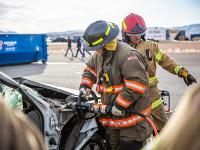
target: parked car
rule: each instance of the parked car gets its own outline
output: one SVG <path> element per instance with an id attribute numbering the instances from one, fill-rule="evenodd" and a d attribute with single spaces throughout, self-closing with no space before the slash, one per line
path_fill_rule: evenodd
<path id="1" fill-rule="evenodd" d="M 67 42 L 67 39 L 63 37 L 58 37 L 54 39 L 53 38 L 52 42 Z"/>

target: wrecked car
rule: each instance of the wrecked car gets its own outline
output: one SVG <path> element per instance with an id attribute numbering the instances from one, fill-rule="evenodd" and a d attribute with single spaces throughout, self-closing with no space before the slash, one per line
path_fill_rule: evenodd
<path id="1" fill-rule="evenodd" d="M 105 145 L 105 132 L 103 128 L 95 117 L 96 115 L 89 113 L 89 115 L 86 111 L 82 110 L 82 115 L 79 114 L 79 110 L 77 110 L 76 103 L 78 99 L 78 91 L 73 90 L 40 83 L 36 82 L 23 78 L 17 78 L 13 79 L 3 73 L 0 72 L 0 93 L 11 107 L 26 114 L 33 122 L 37 126 L 44 136 L 44 142 L 48 147 L 50 149 L 68 150 L 75 149 L 77 150 L 82 149 L 93 150 L 104 149 Z M 89 100 L 93 100 L 92 96 Z"/>
<path id="2" fill-rule="evenodd" d="M 99 150 L 106 149 L 105 131 L 102 125 L 98 122 L 97 115 L 89 110 L 90 103 L 96 102 L 96 103 L 100 100 L 93 91 L 90 98 L 86 99 L 81 99 L 79 91 L 74 90 L 47 84 L 36 82 L 22 77 L 13 79 L 0 71 L 0 95 L 4 97 L 4 99 L 9 106 L 18 111 L 21 111 L 29 117 L 42 133 L 44 136 L 44 142 L 48 147 L 49 149 L 64 150 L 91 150 Z M 163 100 L 164 107 L 167 112 L 170 112 L 170 99 L 169 92 L 165 91 L 161 91 L 161 95 Z M 135 114 L 139 115 L 141 114 L 137 114 L 135 111 Z M 147 116 L 141 116 L 145 118 Z"/>

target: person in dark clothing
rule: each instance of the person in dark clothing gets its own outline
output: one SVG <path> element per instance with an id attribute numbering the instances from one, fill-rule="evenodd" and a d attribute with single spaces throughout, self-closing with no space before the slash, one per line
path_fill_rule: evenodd
<path id="1" fill-rule="evenodd" d="M 69 49 L 71 52 L 73 58 L 74 56 L 71 45 L 72 42 L 70 36 L 68 36 L 67 43 L 68 41 L 68 46 L 66 52 L 64 56 L 66 57 L 68 53 Z"/>
<path id="2" fill-rule="evenodd" d="M 77 42 L 77 51 L 75 57 L 77 57 L 79 52 L 81 53 L 82 57 L 84 57 L 84 55 L 82 51 L 81 50 L 82 44 L 81 39 L 78 35 Z"/>

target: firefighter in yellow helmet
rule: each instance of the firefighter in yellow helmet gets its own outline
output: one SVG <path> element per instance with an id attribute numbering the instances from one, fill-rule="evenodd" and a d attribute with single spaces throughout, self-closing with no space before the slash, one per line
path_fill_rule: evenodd
<path id="1" fill-rule="evenodd" d="M 199 150 L 200 148 L 200 134 L 199 130 L 200 126 L 200 86 L 199 84 L 196 84 L 196 85 L 187 90 L 183 96 L 178 106 L 177 106 L 175 114 L 172 116 L 163 129 L 158 137 L 155 138 L 152 143 L 147 144 L 142 150 Z"/>
<path id="2" fill-rule="evenodd" d="M 158 130 L 161 130 L 167 121 L 167 117 L 163 109 L 162 102 L 158 87 L 157 88 L 158 80 L 156 74 L 157 64 L 158 64 L 164 69 L 170 72 L 171 73 L 183 78 L 187 85 L 189 85 L 196 81 L 193 77 L 192 75 L 188 74 L 188 71 L 183 67 L 179 65 L 161 50 L 159 49 L 158 44 L 150 41 L 146 41 L 145 38 L 146 27 L 144 19 L 139 15 L 137 14 L 132 13 L 128 15 L 127 15 L 122 22 L 122 36 L 124 41 L 133 47 L 142 54 L 146 61 L 148 65 L 148 72 L 151 98 L 153 102 L 152 105 L 152 110 L 153 108 L 152 114 L 154 122 L 155 123 Z"/>
<path id="3" fill-rule="evenodd" d="M 145 68 L 140 56 L 137 51 L 134 52 L 132 47 L 125 43 L 118 41 L 116 38 L 119 33 L 119 29 L 117 25 L 103 21 L 96 21 L 89 26 L 84 33 L 83 38 L 88 49 L 97 51 L 92 55 L 90 59 L 86 64 L 87 65 L 82 76 L 80 87 L 80 91 L 86 95 L 96 82 L 97 86 L 97 90 L 101 95 L 101 100 L 102 104 L 93 104 L 92 109 L 93 111 L 102 113 L 98 121 L 105 127 L 107 135 L 107 142 L 109 142 L 110 148 L 113 150 L 120 148 L 120 150 L 127 150 L 132 149 L 139 150 L 142 146 L 144 141 L 151 135 L 152 129 L 148 123 L 144 119 L 139 116 L 126 112 L 126 110 L 133 110 L 149 116 L 151 113 L 151 107 L 150 94 L 148 88 L 148 80 Z"/>

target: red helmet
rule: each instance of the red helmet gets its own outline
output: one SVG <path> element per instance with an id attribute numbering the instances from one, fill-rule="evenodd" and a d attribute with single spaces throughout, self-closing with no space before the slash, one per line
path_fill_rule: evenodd
<path id="1" fill-rule="evenodd" d="M 139 34 L 144 35 L 147 29 L 145 23 L 144 19 L 139 15 L 138 14 L 130 13 L 130 14 L 126 16 L 122 22 L 122 32 L 126 34 L 126 33 L 129 34 Z"/>

